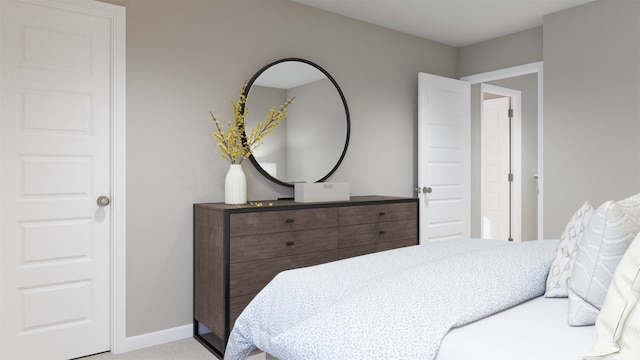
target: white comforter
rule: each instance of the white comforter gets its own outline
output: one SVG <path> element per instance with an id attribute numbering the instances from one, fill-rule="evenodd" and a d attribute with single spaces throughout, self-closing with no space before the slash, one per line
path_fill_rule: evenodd
<path id="1" fill-rule="evenodd" d="M 492 240 L 472 239 L 441 242 L 398 249 L 280 273 L 259 293 L 238 318 L 230 335 L 225 354 L 225 360 L 245 359 L 253 349 L 258 348 L 282 360 L 293 359 L 434 359 L 443 338 L 451 328 L 471 322 L 543 294 L 548 270 L 557 244 L 554 240 L 535 241 L 516 243 Z"/>

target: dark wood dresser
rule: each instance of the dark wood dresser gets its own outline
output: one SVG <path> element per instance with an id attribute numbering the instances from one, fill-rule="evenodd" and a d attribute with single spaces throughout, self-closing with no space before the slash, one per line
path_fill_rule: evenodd
<path id="1" fill-rule="evenodd" d="M 418 244 L 418 199 L 376 196 L 354 196 L 348 201 L 317 203 L 297 203 L 292 200 L 264 201 L 249 203 L 245 205 L 227 205 L 220 203 L 194 204 L 194 337 L 215 354 L 222 358 L 229 334 L 237 317 L 256 294 L 278 273 L 285 270 L 314 265 L 365 254 Z"/>

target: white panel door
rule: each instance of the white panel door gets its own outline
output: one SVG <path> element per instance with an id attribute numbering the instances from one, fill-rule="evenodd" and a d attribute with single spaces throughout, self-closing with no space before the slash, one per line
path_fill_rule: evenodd
<path id="1" fill-rule="evenodd" d="M 94 11 L 97 1 L 34 1 L 0 0 L 1 48 L 0 156 L 1 182 L 0 202 L 1 310 L 0 359 L 67 359 L 110 350 L 110 240 L 111 218 L 109 208 L 97 205 L 98 196 L 109 196 L 111 187 L 110 132 L 112 117 L 111 102 L 112 22 Z"/>
<path id="2" fill-rule="evenodd" d="M 470 237 L 470 86 L 467 82 L 424 73 L 419 73 L 418 170 L 418 181 L 420 204 L 420 243 L 424 244 L 429 241 Z"/>
<path id="3" fill-rule="evenodd" d="M 481 153 L 482 159 L 481 182 L 482 204 L 482 238 L 505 240 L 511 238 L 510 224 L 511 220 L 511 190 L 508 175 L 511 171 L 510 164 L 510 158 L 511 146 L 509 117 L 510 97 L 500 97 L 483 101 L 482 138 Z"/>

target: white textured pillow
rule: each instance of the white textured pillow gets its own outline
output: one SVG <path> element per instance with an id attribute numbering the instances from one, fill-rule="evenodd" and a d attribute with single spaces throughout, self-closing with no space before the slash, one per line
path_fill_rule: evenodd
<path id="1" fill-rule="evenodd" d="M 640 234 L 634 240 L 616 268 L 613 278 L 600 313 L 597 318 L 596 325 L 597 339 L 594 348 L 584 355 L 586 359 L 640 359 L 640 308 L 638 304 L 640 300 Z"/>
<path id="2" fill-rule="evenodd" d="M 620 201 L 621 202 L 629 202 L 627 201 L 633 202 L 640 203 L 640 193 L 629 197 L 625 199 Z"/>
<path id="3" fill-rule="evenodd" d="M 577 248 L 577 244 L 583 236 L 585 230 L 594 211 L 589 202 L 585 202 L 572 216 L 561 236 L 560 241 L 556 250 L 556 254 L 551 265 L 546 284 L 545 297 L 568 297 L 568 281 L 572 273 L 575 256 Z"/>
<path id="4" fill-rule="evenodd" d="M 640 231 L 640 204 L 633 201 L 622 201 L 618 202 L 608 201 L 600 206 L 593 215 L 582 240 L 579 242 L 572 274 L 569 280 L 568 294 L 569 302 L 569 309 L 568 324 L 572 326 L 593 325 L 603 304 L 613 273 L 623 255 L 633 240 Z"/>

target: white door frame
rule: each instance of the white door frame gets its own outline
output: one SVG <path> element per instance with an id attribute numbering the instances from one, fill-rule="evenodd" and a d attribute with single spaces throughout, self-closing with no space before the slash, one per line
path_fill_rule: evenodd
<path id="1" fill-rule="evenodd" d="M 93 9 L 100 12 L 100 16 L 109 17 L 112 23 L 111 31 L 112 47 L 112 79 L 111 94 L 112 98 L 111 141 L 111 203 L 109 207 L 111 214 L 111 346 L 111 352 L 115 354 L 126 352 L 126 206 L 126 25 L 126 12 L 124 7 L 97 1 L 88 1 Z M 64 2 L 59 5 L 63 7 L 72 8 L 73 3 Z M 87 8 L 86 3 L 80 8 Z"/>
<path id="2" fill-rule="evenodd" d="M 537 175 L 538 185 L 537 207 L 538 215 L 537 238 L 541 238 L 544 234 L 543 211 L 543 153 L 543 62 L 541 61 L 493 71 L 472 75 L 462 77 L 461 80 L 466 81 L 473 85 L 475 84 L 530 74 L 537 74 L 538 120 L 538 171 Z"/>
<path id="3" fill-rule="evenodd" d="M 481 112 L 480 110 L 481 123 L 484 123 L 484 105 L 483 96 L 486 92 L 512 98 L 511 107 L 514 113 L 512 120 L 512 129 L 511 134 L 512 142 L 511 155 L 512 159 L 521 159 L 522 151 L 521 126 L 521 92 L 516 90 L 510 89 L 489 84 L 481 83 L 480 98 L 481 96 Z M 521 203 L 522 181 L 522 167 L 520 161 L 511 161 L 511 167 L 514 178 L 512 186 L 511 198 L 512 210 L 510 215 L 512 224 L 511 233 L 511 237 L 516 241 L 522 241 L 521 226 L 521 216 L 522 208 Z M 484 201 L 482 191 L 480 195 L 481 209 Z M 481 220 L 481 233 L 484 233 L 483 228 L 484 224 Z M 485 158 L 481 157 L 481 166 Z M 479 169 L 482 173 L 483 166 Z"/>
<path id="4" fill-rule="evenodd" d="M 113 61 L 112 108 L 113 112 L 111 157 L 112 161 L 112 204 L 111 208 L 112 230 L 111 246 L 112 250 L 112 293 L 111 352 L 115 354 L 126 352 L 126 213 L 126 25 L 126 12 L 124 7 L 107 4 L 113 15 L 112 39 Z"/>

